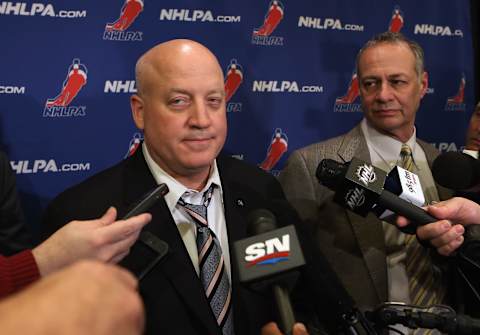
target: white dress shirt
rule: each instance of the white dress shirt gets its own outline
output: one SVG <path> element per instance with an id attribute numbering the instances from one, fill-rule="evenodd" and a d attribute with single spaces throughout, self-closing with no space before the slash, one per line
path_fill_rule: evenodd
<path id="1" fill-rule="evenodd" d="M 142 149 L 146 162 L 153 176 L 158 184 L 163 183 L 167 184 L 170 192 L 165 195 L 165 200 L 175 222 L 198 276 L 199 273 L 198 254 L 196 243 L 196 225 L 193 219 L 178 205 L 178 201 L 182 196 L 185 202 L 198 205 L 202 203 L 203 193 L 209 188 L 212 183 L 216 185 L 212 198 L 207 211 L 208 226 L 213 232 L 219 241 L 224 258 L 225 267 L 231 283 L 231 270 L 229 248 L 225 216 L 223 200 L 223 191 L 217 166 L 216 161 L 214 161 L 206 186 L 200 191 L 190 189 L 180 183 L 162 169 L 152 158 L 144 141 Z"/>

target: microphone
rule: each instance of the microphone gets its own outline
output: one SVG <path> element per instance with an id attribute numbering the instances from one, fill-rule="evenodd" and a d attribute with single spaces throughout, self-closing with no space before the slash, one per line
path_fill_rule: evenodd
<path id="1" fill-rule="evenodd" d="M 437 220 L 422 209 L 411 203 L 415 193 L 421 191 L 421 187 L 413 189 L 407 197 L 408 201 L 384 188 L 387 177 L 386 172 L 366 162 L 354 157 L 351 162 L 347 166 L 341 163 L 328 159 L 322 160 L 317 168 L 316 175 L 319 181 L 326 186 L 335 191 L 334 201 L 343 206 L 360 215 L 365 216 L 370 212 L 375 205 L 388 209 L 407 218 L 412 221 L 405 232 L 413 233 L 418 226 L 437 221 Z M 410 181 L 404 185 L 410 185 L 402 190 L 408 189 L 415 184 L 419 184 L 418 177 L 414 182 Z M 410 178 L 416 175 L 410 173 Z"/>
<path id="2" fill-rule="evenodd" d="M 367 313 L 367 317 L 373 321 L 378 327 L 385 327 L 390 325 L 399 324 L 415 329 L 418 328 L 437 329 L 442 333 L 463 335 L 476 334 L 480 333 L 480 320 L 472 318 L 466 315 L 457 315 L 454 310 L 447 306 L 440 305 L 440 306 L 423 307 L 390 302 L 380 305 L 375 311 Z"/>
<path id="3" fill-rule="evenodd" d="M 275 216 L 268 209 L 257 209 L 250 213 L 247 219 L 247 232 L 251 237 L 235 242 L 234 247 L 236 261 L 240 282 L 248 285 L 252 288 L 257 290 L 272 289 L 279 317 L 279 327 L 284 334 L 292 334 L 295 318 L 289 297 L 289 293 L 299 275 L 294 270 L 304 265 L 305 262 L 295 229 L 293 225 L 277 228 Z"/>
<path id="4" fill-rule="evenodd" d="M 419 177 L 415 174 L 396 165 L 388 174 L 385 180 L 384 189 L 389 191 L 401 198 L 417 206 L 423 206 L 425 202 L 425 199 Z M 395 213 L 376 204 L 372 210 L 381 220 Z"/>
<path id="5" fill-rule="evenodd" d="M 432 165 L 432 174 L 436 182 L 444 187 L 452 189 L 456 191 L 467 190 L 480 186 L 480 162 L 471 156 L 460 152 L 446 152 L 439 155 L 434 161 Z"/>
<path id="6" fill-rule="evenodd" d="M 313 309 L 313 311 L 321 321 L 323 327 L 327 328 L 328 332 L 333 334 L 340 333 L 348 335 L 375 335 L 376 331 L 364 316 L 357 308 L 355 303 L 344 287 L 337 275 L 328 262 L 321 250 L 318 244 L 313 241 L 312 237 L 315 234 L 306 222 L 302 222 L 297 213 L 287 201 L 272 201 L 271 208 L 280 222 L 288 222 L 295 226 L 299 242 L 301 246 L 305 260 L 305 265 L 299 270 L 301 275 L 300 278 L 301 287 L 310 302 L 301 307 Z"/>
<path id="7" fill-rule="evenodd" d="M 133 273 L 139 281 L 143 280 L 146 276 L 168 253 L 169 247 L 167 243 L 152 233 L 146 230 L 142 230 L 137 240 L 131 248 L 129 253 L 119 264 Z M 131 217 L 147 211 L 158 201 L 163 198 L 169 191 L 168 187 L 164 182 L 155 187 L 144 195 L 136 202 L 127 209 L 127 213 L 121 218 L 125 220 Z"/>

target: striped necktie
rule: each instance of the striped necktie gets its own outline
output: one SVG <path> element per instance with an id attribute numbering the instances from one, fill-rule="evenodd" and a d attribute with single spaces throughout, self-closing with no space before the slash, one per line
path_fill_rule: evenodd
<path id="1" fill-rule="evenodd" d="M 197 245 L 200 276 L 205 293 L 218 324 L 222 331 L 223 335 L 234 335 L 233 319 L 230 282 L 224 264 L 224 260 L 218 239 L 208 226 L 207 215 L 207 209 L 213 195 L 215 185 L 213 184 L 203 193 L 202 204 L 196 205 L 187 203 L 180 197 L 178 203 L 195 222 L 197 231 L 196 243 Z"/>
<path id="2" fill-rule="evenodd" d="M 409 289 L 412 304 L 422 306 L 429 306 L 442 303 L 445 295 L 445 287 L 439 271 L 434 269 L 431 257 L 427 250 L 418 242 L 415 234 L 411 235 L 406 235 L 405 239 L 406 251 L 406 269 L 409 280 Z M 401 163 L 403 168 L 412 172 L 414 165 L 411 149 L 407 144 L 403 144 L 401 150 Z M 437 330 L 419 329 L 413 332 L 415 335 L 420 334 L 439 334 Z"/>

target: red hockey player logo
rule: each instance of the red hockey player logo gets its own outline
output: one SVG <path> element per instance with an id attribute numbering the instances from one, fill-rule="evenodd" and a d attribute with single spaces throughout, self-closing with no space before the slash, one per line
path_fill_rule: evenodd
<path id="1" fill-rule="evenodd" d="M 242 67 L 238 64 L 236 59 L 232 59 L 227 69 L 225 77 L 225 86 L 226 102 L 228 102 L 235 93 L 239 87 L 243 80 L 243 71 Z"/>
<path id="2" fill-rule="evenodd" d="M 260 169 L 261 168 L 266 171 L 271 171 L 272 169 L 278 162 L 282 156 L 288 149 L 288 139 L 287 135 L 283 132 L 281 128 L 276 128 L 267 152 L 267 154 L 264 160 L 260 165 Z"/>
<path id="3" fill-rule="evenodd" d="M 106 28 L 105 26 L 106 31 L 124 31 L 128 29 L 143 9 L 144 5 L 142 0 L 126 0 L 121 10 L 120 16 L 115 22 L 111 23 L 107 23 Z"/>
<path id="4" fill-rule="evenodd" d="M 359 85 L 358 81 L 357 74 L 356 72 L 353 72 L 347 91 L 344 96 L 336 98 L 336 104 L 350 104 L 354 102 L 359 95 Z"/>
<path id="5" fill-rule="evenodd" d="M 81 89 L 87 82 L 87 69 L 85 65 L 81 64 L 79 59 L 74 59 L 68 70 L 67 78 L 65 80 L 63 84 L 62 90 L 55 98 L 47 100 L 46 105 L 47 107 L 60 106 L 64 107 L 69 105 L 76 96 Z"/>
<path id="6" fill-rule="evenodd" d="M 126 158 L 132 156 L 139 148 L 141 144 L 143 139 L 143 135 L 140 133 L 135 133 L 130 141 L 128 150 L 124 158 Z"/>
<path id="7" fill-rule="evenodd" d="M 260 28 L 255 29 L 253 33 L 254 36 L 270 36 L 275 29 L 283 18 L 284 14 L 284 6 L 279 0 L 274 0 L 270 2 L 268 11 L 265 17 L 263 24 Z"/>
<path id="8" fill-rule="evenodd" d="M 389 26 L 389 31 L 395 33 L 400 32 L 404 24 L 403 12 L 401 11 L 399 6 L 395 6 L 394 10 L 393 11 Z"/>
<path id="9" fill-rule="evenodd" d="M 460 81 L 459 87 L 456 95 L 448 98 L 447 100 L 447 104 L 460 104 L 464 102 L 465 86 L 466 84 L 465 75 L 462 75 L 462 77 Z"/>

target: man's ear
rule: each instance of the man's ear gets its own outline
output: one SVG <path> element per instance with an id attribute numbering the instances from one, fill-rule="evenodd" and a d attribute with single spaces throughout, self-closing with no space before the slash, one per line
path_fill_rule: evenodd
<path id="1" fill-rule="evenodd" d="M 421 89 L 421 98 L 423 98 L 426 93 L 426 92 L 428 88 L 428 74 L 425 70 L 424 73 L 423 73 L 420 81 Z"/>
<path id="2" fill-rule="evenodd" d="M 143 99 L 139 96 L 135 94 L 130 97 L 130 102 L 132 114 L 133 119 L 137 127 L 138 128 L 142 130 L 144 129 L 144 104 Z"/>

